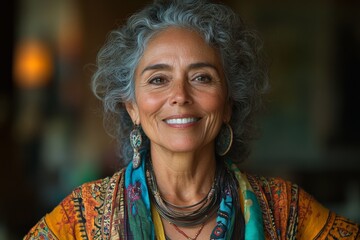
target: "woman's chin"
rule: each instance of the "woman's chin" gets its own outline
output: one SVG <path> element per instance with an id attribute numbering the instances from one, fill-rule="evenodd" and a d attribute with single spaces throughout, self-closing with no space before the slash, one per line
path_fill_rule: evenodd
<path id="1" fill-rule="evenodd" d="M 204 144 L 200 144 L 194 141 L 189 142 L 188 140 L 186 143 L 182 142 L 172 142 L 170 145 L 168 141 L 168 144 L 161 145 L 163 146 L 160 147 L 166 151 L 173 153 L 197 153 L 203 151 L 210 152 L 209 147 L 204 146 Z"/>

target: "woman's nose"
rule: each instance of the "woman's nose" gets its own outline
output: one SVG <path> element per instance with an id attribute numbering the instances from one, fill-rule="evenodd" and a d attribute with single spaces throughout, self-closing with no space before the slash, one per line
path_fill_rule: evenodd
<path id="1" fill-rule="evenodd" d="M 190 104 L 193 102 L 192 99 L 189 87 L 186 82 L 182 82 L 174 84 L 171 90 L 170 104 L 173 105 L 181 105 Z"/>

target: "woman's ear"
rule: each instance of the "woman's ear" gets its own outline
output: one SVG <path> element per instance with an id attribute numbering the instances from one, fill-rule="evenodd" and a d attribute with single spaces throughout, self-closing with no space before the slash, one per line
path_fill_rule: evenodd
<path id="1" fill-rule="evenodd" d="M 139 113 L 137 104 L 134 102 L 126 102 L 125 105 L 127 111 L 131 118 L 133 123 L 138 124 L 139 124 Z"/>

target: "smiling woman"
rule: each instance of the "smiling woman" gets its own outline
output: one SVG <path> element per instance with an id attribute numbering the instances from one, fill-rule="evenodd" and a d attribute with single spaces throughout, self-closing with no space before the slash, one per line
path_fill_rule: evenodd
<path id="1" fill-rule="evenodd" d="M 49 214 L 42 218 L 25 238 L 74 239 L 322 239 L 333 238 L 360 239 L 359 226 L 326 209 L 296 185 L 277 178 L 267 178 L 250 175 L 240 171 L 236 163 L 246 159 L 252 134 L 253 117 L 260 105 L 262 95 L 267 87 L 267 75 L 261 58 L 257 37 L 246 29 L 239 17 L 228 7 L 199 0 L 180 1 L 157 1 L 131 17 L 126 25 L 112 32 L 110 38 L 98 55 L 98 68 L 93 78 L 94 93 L 104 102 L 105 113 L 115 116 L 116 133 L 123 151 L 122 159 L 126 166 L 112 177 L 85 184 L 75 190 Z"/>

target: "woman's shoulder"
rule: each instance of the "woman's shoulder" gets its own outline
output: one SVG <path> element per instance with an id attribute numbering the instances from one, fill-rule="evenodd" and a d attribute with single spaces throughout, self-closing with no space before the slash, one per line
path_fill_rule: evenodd
<path id="1" fill-rule="evenodd" d="M 110 222 L 105 219 L 111 219 L 114 211 L 114 201 L 119 195 L 119 186 L 121 189 L 121 183 L 123 180 L 124 170 L 122 169 L 114 174 L 113 176 L 85 183 L 75 189 L 57 206 L 49 213 L 44 216 L 30 231 L 24 239 L 41 239 L 41 236 L 45 236 L 49 239 L 56 239 L 65 234 L 70 239 L 89 239 L 89 235 L 91 239 L 102 239 L 103 236 L 109 234 L 108 229 L 110 229 Z M 108 228 L 105 227 L 109 224 Z"/>
<path id="2" fill-rule="evenodd" d="M 280 177 L 266 176 L 256 174 L 245 172 L 245 174 L 252 185 L 259 185 L 259 187 L 266 188 L 283 187 L 287 186 L 285 187 L 297 186 L 297 184 Z"/>
<path id="3" fill-rule="evenodd" d="M 257 198 L 262 209 L 265 228 L 269 236 L 281 234 L 281 239 L 285 239 L 285 236 L 297 236 L 298 239 L 322 239 L 331 236 L 337 237 L 340 239 L 347 237 L 346 239 L 360 239 L 359 226 L 351 221 L 334 213 L 319 203 L 316 199 L 301 188 L 297 184 L 279 177 L 267 177 L 246 173 L 247 178 Z"/>
<path id="4" fill-rule="evenodd" d="M 122 181 L 124 174 L 125 169 L 121 169 L 121 170 L 116 172 L 111 176 L 85 183 L 74 189 L 68 197 L 69 198 L 88 198 L 90 197 L 97 198 L 113 193 L 117 188 L 120 182 Z"/>
<path id="5" fill-rule="evenodd" d="M 261 205 L 261 201 L 265 201 L 263 204 L 271 208 L 276 208 L 280 204 L 289 207 L 292 202 L 298 202 L 300 196 L 304 200 L 308 199 L 309 201 L 310 196 L 305 193 L 298 185 L 282 178 L 278 177 L 267 177 L 255 174 L 245 173 L 246 176 L 254 192 L 260 200 Z"/>

